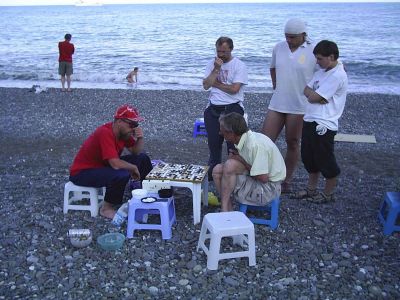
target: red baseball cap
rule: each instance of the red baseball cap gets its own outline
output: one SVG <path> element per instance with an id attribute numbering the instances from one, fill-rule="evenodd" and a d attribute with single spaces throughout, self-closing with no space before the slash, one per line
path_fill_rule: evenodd
<path id="1" fill-rule="evenodd" d="M 123 105 L 118 108 L 114 116 L 115 119 L 125 119 L 137 122 L 142 121 L 144 121 L 144 118 L 140 117 L 139 112 L 136 108 L 129 105 Z"/>

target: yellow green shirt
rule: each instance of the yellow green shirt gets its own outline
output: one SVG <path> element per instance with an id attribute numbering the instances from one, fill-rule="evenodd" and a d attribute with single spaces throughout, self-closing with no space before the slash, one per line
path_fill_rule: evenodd
<path id="1" fill-rule="evenodd" d="M 273 141 L 269 138 L 266 135 L 249 130 L 242 135 L 238 145 L 235 146 L 241 156 L 251 167 L 250 172 L 250 176 L 255 176 L 264 174 L 268 174 L 270 181 L 276 182 L 285 180 L 286 174 L 286 168 L 284 160 L 279 150 Z"/>

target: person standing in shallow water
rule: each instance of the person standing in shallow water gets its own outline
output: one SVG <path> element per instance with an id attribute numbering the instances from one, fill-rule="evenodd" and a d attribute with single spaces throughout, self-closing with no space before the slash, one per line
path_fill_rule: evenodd
<path id="1" fill-rule="evenodd" d="M 262 132 L 275 142 L 284 126 L 285 128 L 285 136 L 287 147 L 285 162 L 287 170 L 286 178 L 282 185 L 282 193 L 286 193 L 291 192 L 290 185 L 300 157 L 300 140 L 302 131 L 303 117 L 307 101 L 303 93 L 304 88 L 311 79 L 315 70 L 317 70 L 316 60 L 313 53 L 314 45 L 308 39 L 305 21 L 295 18 L 287 21 L 284 31 L 286 40 L 278 43 L 273 50 L 270 68 L 270 73 L 274 92 L 270 101 L 263 125 Z"/>
<path id="2" fill-rule="evenodd" d="M 59 68 L 58 72 L 61 77 L 62 91 L 66 91 L 71 92 L 71 76 L 73 73 L 72 55 L 73 55 L 75 50 L 74 45 L 70 42 L 72 38 L 71 34 L 67 33 L 63 42 L 58 42 L 59 54 Z M 65 89 L 65 83 L 67 80 L 67 89 Z"/>

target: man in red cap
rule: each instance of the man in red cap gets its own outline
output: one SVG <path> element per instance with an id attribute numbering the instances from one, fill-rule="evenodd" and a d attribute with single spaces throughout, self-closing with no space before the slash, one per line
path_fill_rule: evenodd
<path id="1" fill-rule="evenodd" d="M 126 185 L 130 178 L 137 180 L 143 180 L 152 168 L 151 159 L 144 153 L 142 153 L 144 143 L 142 130 L 139 126 L 139 122 L 145 120 L 139 114 L 137 109 L 128 105 L 124 105 L 118 108 L 114 116 L 114 121 L 105 124 L 99 127 L 85 140 L 76 156 L 70 169 L 70 181 L 79 186 L 100 187 L 106 186 L 106 192 L 103 205 L 100 210 L 100 215 L 112 219 L 115 214 L 114 206 L 122 203 L 123 196 Z M 125 147 L 132 153 L 121 157 L 120 156 Z"/>

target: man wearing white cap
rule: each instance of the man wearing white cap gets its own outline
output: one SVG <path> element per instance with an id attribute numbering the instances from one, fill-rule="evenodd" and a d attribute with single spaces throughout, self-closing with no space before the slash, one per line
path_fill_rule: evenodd
<path id="1" fill-rule="evenodd" d="M 284 32 L 286 40 L 278 43 L 273 50 L 270 68 L 270 73 L 274 92 L 269 104 L 267 113 L 263 125 L 262 132 L 275 142 L 284 126 L 285 128 L 285 136 L 287 147 L 285 162 L 287 170 L 286 178 L 282 185 L 282 193 L 286 193 L 290 192 L 290 184 L 300 156 L 300 143 L 302 128 L 302 121 L 307 101 L 303 93 L 304 88 L 311 79 L 316 68 L 316 60 L 313 54 L 314 45 L 307 39 L 307 31 L 305 22 L 300 19 L 295 18 L 287 21 Z"/>
<path id="2" fill-rule="evenodd" d="M 139 114 L 137 109 L 128 105 L 124 105 L 118 108 L 114 116 L 114 121 L 105 124 L 99 127 L 85 140 L 77 154 L 70 169 L 70 181 L 79 186 L 100 187 L 106 187 L 106 191 L 104 201 L 99 213 L 104 217 L 112 219 L 115 214 L 114 205 L 118 205 L 122 203 L 125 188 L 130 178 L 137 180 L 143 180 L 152 168 L 151 160 L 143 151 L 143 134 L 142 130 L 139 126 L 139 122 L 144 120 Z M 132 153 L 129 155 L 120 157 L 125 147 Z"/>

